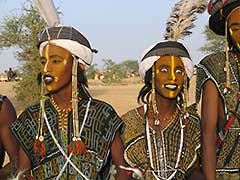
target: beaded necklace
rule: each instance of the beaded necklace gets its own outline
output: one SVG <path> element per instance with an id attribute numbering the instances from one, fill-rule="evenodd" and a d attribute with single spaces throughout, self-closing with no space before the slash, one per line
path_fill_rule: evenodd
<path id="1" fill-rule="evenodd" d="M 154 122 L 154 124 L 158 126 L 160 123 L 160 121 L 170 121 L 176 118 L 177 115 L 179 111 L 177 107 L 176 109 L 171 115 L 160 119 L 161 118 L 157 118 Z M 148 104 L 148 109 L 151 114 L 155 113 L 154 112 L 152 107 L 151 104 Z M 158 112 L 157 113 L 158 115 Z"/>
<path id="2" fill-rule="evenodd" d="M 65 109 L 61 109 L 57 104 L 53 97 L 52 95 L 50 98 L 52 103 L 57 111 L 58 113 L 59 122 L 58 120 L 59 128 L 61 131 L 66 130 L 67 130 L 68 119 L 69 111 L 70 113 L 72 109 L 70 108 Z"/>
<path id="3" fill-rule="evenodd" d="M 162 180 L 160 179 L 167 180 L 171 180 L 176 174 L 178 170 L 178 168 L 177 170 L 180 160 L 181 154 L 182 154 L 184 138 L 184 131 L 185 125 L 183 125 L 182 118 L 181 116 L 180 118 L 181 134 L 180 141 L 180 145 L 176 162 L 175 166 L 171 169 L 174 171 L 168 178 L 160 177 L 155 173 L 153 159 L 152 148 L 150 134 L 150 129 L 147 116 L 145 116 L 146 120 L 146 130 L 147 148 L 147 153 L 150 163 L 151 171 L 153 175 L 157 180 Z M 144 111 L 146 115 L 147 108 L 146 104 L 145 106 L 144 104 Z M 156 171 L 159 172 L 159 169 Z M 154 143 L 154 147 L 156 146 Z"/>
<path id="4" fill-rule="evenodd" d="M 44 118 L 48 129 L 50 134 L 59 150 L 66 160 L 65 164 L 64 165 L 60 171 L 59 175 L 57 176 L 56 180 L 60 179 L 60 178 L 65 170 L 68 164 L 69 164 L 82 176 L 85 180 L 89 180 L 81 171 L 71 160 L 71 158 L 73 154 L 73 152 L 70 153 L 69 156 L 67 155 L 59 143 L 52 131 L 52 129 L 48 121 L 48 119 L 45 112 L 44 113 Z M 89 100 L 87 104 L 87 106 L 84 117 L 83 122 L 80 129 L 79 134 L 78 132 L 79 136 L 80 137 L 76 137 L 80 139 L 81 134 L 84 126 L 85 125 L 89 110 L 90 106 L 90 104 L 92 100 L 90 97 Z"/>

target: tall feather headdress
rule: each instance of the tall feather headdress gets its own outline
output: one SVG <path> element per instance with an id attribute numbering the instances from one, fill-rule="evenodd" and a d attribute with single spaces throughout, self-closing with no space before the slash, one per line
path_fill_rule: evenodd
<path id="1" fill-rule="evenodd" d="M 193 33 L 189 30 L 194 27 L 194 22 L 197 18 L 197 14 L 201 14 L 202 13 L 206 10 L 207 6 L 207 0 L 180 0 L 175 6 L 166 24 L 166 32 L 164 36 L 165 40 L 173 41 L 177 41 Z"/>
<path id="2" fill-rule="evenodd" d="M 48 27 L 55 27 L 59 25 L 60 23 L 59 17 L 53 2 L 52 0 L 34 0 L 35 4 L 36 7 L 39 13 L 46 23 Z"/>

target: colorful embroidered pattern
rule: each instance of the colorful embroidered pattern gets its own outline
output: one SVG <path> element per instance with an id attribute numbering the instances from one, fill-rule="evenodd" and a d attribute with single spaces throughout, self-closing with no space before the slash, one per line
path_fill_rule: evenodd
<path id="1" fill-rule="evenodd" d="M 125 148 L 124 157 L 128 164 L 133 167 L 139 167 L 143 171 L 145 171 L 145 179 L 150 180 L 155 178 L 149 170 L 149 164 L 147 156 L 147 150 L 145 132 L 145 124 L 144 120 L 135 108 L 122 116 L 122 118 L 126 126 L 122 137 Z M 181 129 L 179 121 L 180 116 L 178 115 L 164 130 L 160 139 L 154 134 L 152 128 L 150 133 L 151 137 L 151 144 L 153 152 L 154 168 L 156 170 L 160 171 L 155 174 L 166 174 L 167 178 L 172 172 L 171 168 L 175 166 L 180 146 L 180 131 Z M 184 179 L 190 168 L 194 163 L 198 155 L 197 152 L 200 147 L 200 130 L 199 117 L 191 114 L 189 118 L 186 126 L 184 132 L 184 145 L 177 173 L 175 176 L 176 179 Z M 161 155 L 163 159 L 164 164 L 157 168 L 156 158 L 160 157 L 156 146 L 158 142 L 161 142 L 163 148 L 161 148 L 163 151 Z"/>
<path id="2" fill-rule="evenodd" d="M 121 130 L 123 123 L 112 107 L 104 102 L 96 100 L 92 100 L 85 125 L 82 132 L 81 139 L 88 147 L 88 153 L 85 155 L 74 155 L 71 159 L 74 164 L 80 169 L 85 176 L 92 180 L 100 177 L 100 173 L 107 164 L 107 160 L 112 142 L 115 134 L 118 129 Z M 59 151 L 52 138 L 47 128 L 45 122 L 43 128 L 43 134 L 48 146 L 47 157 L 42 157 L 38 159 L 34 156 L 33 147 L 33 142 L 36 135 L 36 120 L 38 119 L 39 111 L 39 104 L 27 109 L 21 114 L 16 122 L 11 126 L 12 131 L 20 143 L 22 147 L 31 161 L 35 179 L 52 179 L 58 175 L 66 160 Z M 72 119 L 71 112 L 69 115 L 67 131 L 60 131 L 58 127 L 58 113 L 49 99 L 45 103 L 45 110 L 49 123 L 50 124 L 54 135 L 66 153 L 69 154 L 67 147 L 70 141 L 72 134 Z M 71 165 L 68 165 L 65 171 L 61 177 L 62 180 L 68 179 L 81 180 L 82 178 Z M 79 117 L 80 121 L 79 128 L 81 124 L 84 117 L 88 100 L 81 100 L 79 103 Z"/>
<path id="3" fill-rule="evenodd" d="M 216 86 L 220 96 L 223 100 L 224 104 L 225 116 L 225 120 L 224 124 L 226 124 L 228 119 L 232 114 L 231 112 L 234 112 L 237 106 L 238 100 L 237 96 L 240 92 L 239 91 L 239 84 L 238 82 L 239 78 L 238 65 L 232 53 L 229 54 L 230 62 L 230 74 L 231 88 L 228 93 L 224 93 L 224 89 L 226 78 L 226 74 L 224 70 L 225 64 L 225 54 L 224 52 L 210 55 L 203 59 L 197 67 L 196 103 L 200 101 L 202 87 L 207 80 L 212 80 Z M 227 174 L 231 174 L 234 176 L 239 178 L 240 160 L 240 140 L 239 142 L 240 125 L 239 120 L 235 119 L 229 130 L 226 135 L 221 148 L 219 154 L 217 158 L 217 173 L 222 174 L 218 176 L 221 176 L 225 173 Z M 238 107 L 237 113 L 239 117 L 240 111 L 240 107 Z M 233 171 L 230 173 L 228 171 Z"/>

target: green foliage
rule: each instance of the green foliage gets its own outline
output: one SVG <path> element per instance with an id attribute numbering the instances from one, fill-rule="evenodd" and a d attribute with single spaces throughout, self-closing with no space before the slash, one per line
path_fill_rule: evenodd
<path id="1" fill-rule="evenodd" d="M 137 72 L 139 67 L 138 64 L 139 63 L 135 60 L 127 60 L 123 62 L 122 63 L 122 64 L 124 68 L 125 71 L 133 71 Z"/>
<path id="2" fill-rule="evenodd" d="M 16 85 L 15 90 L 18 102 L 22 109 L 34 103 L 38 102 L 40 93 L 39 90 L 40 89 L 37 83 L 37 75 L 40 71 L 40 63 L 38 50 L 36 46 L 37 41 L 39 33 L 43 30 L 44 24 L 35 9 L 34 9 L 30 0 L 28 0 L 26 4 L 23 5 L 22 10 L 20 15 L 15 15 L 8 17 L 4 17 L 6 18 L 1 22 L 0 31 L 0 49 L 8 48 L 13 47 L 17 48 L 15 56 L 19 61 L 21 65 L 21 76 L 23 79 Z"/>
<path id="3" fill-rule="evenodd" d="M 87 71 L 87 78 L 90 79 L 94 79 L 95 77 L 95 73 L 98 71 L 100 71 L 96 68 L 97 64 L 93 64 L 91 65 L 90 65 Z"/>
<path id="4" fill-rule="evenodd" d="M 133 72 L 138 72 L 138 62 L 133 60 L 127 60 L 121 63 L 117 64 L 112 60 L 110 59 L 103 59 L 104 65 L 104 77 L 103 82 L 106 83 L 114 83 L 119 82 L 124 78 L 128 77 L 128 73 L 129 74 Z"/>
<path id="5" fill-rule="evenodd" d="M 104 77 L 103 82 L 105 83 L 118 82 L 122 79 L 119 77 L 123 75 L 122 74 L 121 72 L 119 75 L 119 71 L 122 71 L 118 69 L 119 65 L 114 62 L 113 60 L 109 59 L 104 59 L 102 60 L 104 64 Z M 118 72 L 115 72 L 116 69 Z"/>
<path id="6" fill-rule="evenodd" d="M 211 31 L 207 25 L 205 27 L 204 34 L 206 38 L 207 42 L 200 50 L 205 53 L 207 54 L 208 53 L 215 53 L 221 51 L 223 51 L 225 47 L 225 37 L 217 35 L 212 31 Z"/>

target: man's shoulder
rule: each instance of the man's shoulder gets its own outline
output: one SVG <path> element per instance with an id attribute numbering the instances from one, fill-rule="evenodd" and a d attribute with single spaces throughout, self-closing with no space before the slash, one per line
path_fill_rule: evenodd
<path id="1" fill-rule="evenodd" d="M 39 114 L 40 104 L 38 103 L 36 104 L 34 104 L 29 106 L 22 111 L 18 117 L 16 123 L 19 122 L 24 123 L 30 121 L 36 121 L 36 117 L 37 118 Z M 28 121 L 25 120 L 28 119 Z"/>
<path id="2" fill-rule="evenodd" d="M 199 64 L 200 66 L 202 65 L 206 67 L 207 68 L 219 67 L 219 66 L 221 67 L 225 65 L 225 61 L 226 55 L 225 57 L 225 52 L 218 52 L 216 53 L 210 54 L 206 56 L 201 60 Z"/>
<path id="3" fill-rule="evenodd" d="M 136 115 L 143 116 L 144 113 L 143 106 L 142 106 L 135 108 L 131 109 L 125 113 L 120 117 L 123 119 L 125 119 L 129 117 L 132 117 L 133 115 L 136 116 Z"/>
<path id="4" fill-rule="evenodd" d="M 197 111 L 197 104 L 195 103 L 193 104 L 188 107 L 187 106 L 187 111 L 189 115 L 189 119 L 188 117 L 189 122 L 198 126 L 200 126 L 200 117 Z"/>
<path id="5" fill-rule="evenodd" d="M 1 94 L 0 95 L 0 109 L 1 111 L 1 107 L 3 103 L 3 102 L 7 97 Z"/>
<path id="6" fill-rule="evenodd" d="M 7 97 L 1 94 L 0 95 L 0 100 L 4 99 L 5 98 Z"/>
<path id="7" fill-rule="evenodd" d="M 93 108 L 94 106 L 96 110 L 107 109 L 108 110 L 115 111 L 115 110 L 112 105 L 107 102 L 105 102 L 105 101 L 93 98 L 91 100 L 91 105 Z M 88 101 L 90 100 L 86 100 L 86 104 Z"/>
<path id="8" fill-rule="evenodd" d="M 200 62 L 197 66 L 197 78 L 196 85 L 197 93 L 196 98 L 197 96 L 197 102 L 199 102 L 200 94 L 202 87 L 205 82 L 210 79 L 215 83 L 217 87 L 221 84 L 225 82 L 226 77 L 225 68 L 225 58 L 226 60 L 225 52 L 219 52 L 217 53 L 208 55 L 203 59 Z"/>
<path id="9" fill-rule="evenodd" d="M 23 112 L 21 113 L 34 113 L 39 112 L 40 108 L 40 102 L 37 102 L 33 104 L 28 106 L 29 107 L 25 108 Z M 48 99 L 46 99 L 45 104 L 45 110 L 48 110 L 50 106 L 51 108 L 53 106 L 50 100 Z"/>

